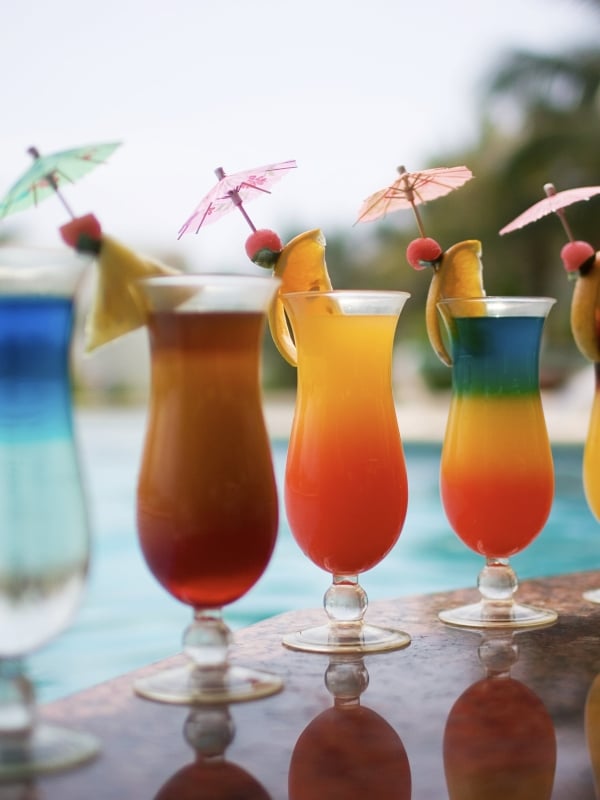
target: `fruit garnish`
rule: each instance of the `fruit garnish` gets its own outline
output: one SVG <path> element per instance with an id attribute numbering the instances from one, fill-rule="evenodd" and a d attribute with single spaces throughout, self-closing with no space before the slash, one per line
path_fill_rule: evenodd
<path id="1" fill-rule="evenodd" d="M 591 268 L 583 274 L 579 274 L 575 282 L 570 311 L 570 322 L 573 338 L 581 354 L 590 361 L 595 363 L 600 362 L 600 255 L 596 254 Z"/>
<path id="2" fill-rule="evenodd" d="M 65 244 L 80 252 L 89 253 L 98 253 L 100 249 L 100 245 L 102 237 L 102 232 L 100 223 L 92 213 L 74 218 L 58 229 Z"/>
<path id="3" fill-rule="evenodd" d="M 281 240 L 278 235 L 274 231 L 267 229 L 258 229 L 253 231 L 246 241 L 245 246 L 246 253 L 251 260 L 258 265 L 265 268 L 274 268 L 283 247 Z"/>
<path id="4" fill-rule="evenodd" d="M 443 252 L 441 247 L 436 240 L 426 236 L 422 236 L 411 241 L 407 248 L 406 256 L 409 263 L 415 270 L 421 270 L 438 262 Z"/>
<path id="5" fill-rule="evenodd" d="M 439 312 L 436 305 L 441 299 L 484 297 L 485 293 L 483 283 L 481 253 L 481 243 L 476 240 L 465 240 L 450 247 L 444 252 L 432 278 L 426 302 L 426 328 L 430 343 L 437 355 L 444 364 L 451 366 L 452 360 L 445 345 L 441 329 Z"/>
<path id="6" fill-rule="evenodd" d="M 574 240 L 566 243 L 561 249 L 560 256 L 566 271 L 570 273 L 578 272 L 585 263 L 590 259 L 595 256 L 594 248 L 587 242 L 580 240 Z"/>
<path id="7" fill-rule="evenodd" d="M 565 209 L 573 203 L 585 200 L 600 194 L 600 186 L 586 186 L 557 192 L 552 182 L 544 185 L 546 197 L 524 212 L 500 231 L 501 235 L 518 229 L 550 213 L 554 213 L 561 223 L 568 240 L 561 250 L 561 257 L 563 265 L 569 276 L 575 278 L 575 282 L 570 311 L 570 321 L 572 334 L 577 347 L 583 356 L 594 363 L 600 362 L 600 272 L 599 255 L 589 243 L 575 238 L 566 217 Z"/>
<path id="8" fill-rule="evenodd" d="M 274 275 L 281 279 L 281 284 L 269 310 L 268 321 L 273 340 L 284 359 L 293 366 L 297 366 L 296 348 L 290 330 L 282 298 L 288 292 L 310 291 L 319 292 L 331 290 L 332 286 L 325 260 L 325 237 L 320 229 L 314 229 L 302 233 L 290 240 L 281 250 L 274 269 Z"/>
<path id="9" fill-rule="evenodd" d="M 153 276 L 178 274 L 178 270 L 138 255 L 110 237 L 103 236 L 100 250 L 96 263 L 96 284 L 91 307 L 85 324 L 85 350 L 89 352 L 121 336 L 146 324 L 147 314 L 145 303 L 138 287 L 138 280 Z"/>

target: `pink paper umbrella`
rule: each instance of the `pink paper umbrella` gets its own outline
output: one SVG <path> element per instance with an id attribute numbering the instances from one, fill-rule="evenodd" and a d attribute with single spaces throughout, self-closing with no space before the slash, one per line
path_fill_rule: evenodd
<path id="1" fill-rule="evenodd" d="M 189 232 L 198 233 L 201 227 L 216 221 L 233 209 L 237 207 L 242 213 L 252 230 L 257 230 L 242 205 L 244 201 L 249 201 L 266 194 L 270 194 L 270 187 L 297 166 L 294 160 L 267 165 L 229 175 L 220 167 L 214 171 L 219 181 L 203 199 L 192 214 L 181 227 L 178 234 L 178 238 Z"/>
<path id="2" fill-rule="evenodd" d="M 473 177 L 471 170 L 464 166 L 435 168 L 414 172 L 409 172 L 401 165 L 398 169 L 399 178 L 387 187 L 376 192 L 365 199 L 360 208 L 356 222 L 364 222 L 373 221 L 384 217 L 389 213 L 408 208 L 412 208 L 421 236 L 426 236 L 417 206 L 426 202 L 443 196 L 460 187 Z"/>
<path id="3" fill-rule="evenodd" d="M 573 236 L 563 211 L 567 207 L 576 202 L 587 200 L 596 195 L 600 194 L 600 186 L 590 186 L 570 189 L 557 192 L 553 184 L 548 183 L 544 185 L 546 197 L 536 203 L 518 216 L 499 231 L 501 235 L 517 230 L 551 213 L 556 213 L 561 222 L 569 240 L 573 241 Z"/>

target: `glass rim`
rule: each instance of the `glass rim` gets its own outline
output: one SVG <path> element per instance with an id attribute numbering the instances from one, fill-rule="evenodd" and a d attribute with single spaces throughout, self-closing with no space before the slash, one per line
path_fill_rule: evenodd
<path id="1" fill-rule="evenodd" d="M 272 276 L 257 276 L 234 273 L 177 273 L 179 274 L 152 276 L 140 279 L 136 282 L 150 312 L 198 313 L 219 312 L 254 312 L 265 313 L 281 282 L 279 278 Z"/>
<path id="2" fill-rule="evenodd" d="M 89 254 L 80 253 L 68 247 L 37 245 L 11 243 L 9 244 L 0 244 L 0 270 L 23 270 L 29 267 L 50 267 L 62 265 L 83 264 L 90 262 L 94 258 Z"/>
<path id="3" fill-rule="evenodd" d="M 367 289 L 333 289 L 322 291 L 309 290 L 290 292 L 285 292 L 284 297 L 303 297 L 301 296 L 313 297 L 318 296 L 326 298 L 336 298 L 336 296 L 360 298 L 358 297 L 362 296 L 369 299 L 373 299 L 380 297 L 389 299 L 393 297 L 400 299 L 401 298 L 407 299 L 411 297 L 411 293 L 403 290 Z"/>
<path id="4" fill-rule="evenodd" d="M 195 286 L 199 288 L 203 286 L 227 287 L 237 284 L 273 286 L 281 284 L 281 279 L 275 276 L 250 275 L 239 273 L 201 273 L 183 272 L 178 274 L 164 275 L 156 275 L 138 279 L 136 283 L 153 287 L 158 286 Z"/>
<path id="5" fill-rule="evenodd" d="M 84 278 L 94 259 L 89 255 L 77 253 L 69 248 L 48 247 L 23 245 L 0 245 L 0 295 L 26 296 L 30 297 L 41 296 L 71 297 L 75 294 L 80 283 Z"/>
<path id="6" fill-rule="evenodd" d="M 370 317 L 374 316 L 381 317 L 387 316 L 397 318 L 401 312 L 410 296 L 410 292 L 396 290 L 332 289 L 323 291 L 284 292 L 280 295 L 285 309 L 292 318 L 310 308 L 312 316 L 323 314 L 329 317 L 334 309 L 337 316 L 346 317 Z"/>
<path id="7" fill-rule="evenodd" d="M 519 296 L 488 295 L 481 297 L 454 297 L 441 299 L 435 304 L 440 311 L 459 306 L 467 308 L 482 305 L 486 307 L 486 316 L 517 316 L 519 311 L 524 315 L 539 316 L 546 313 L 558 300 L 549 296 Z M 524 313 L 526 309 L 538 306 L 540 310 L 540 314 Z M 509 314 L 501 313 L 509 310 Z"/>

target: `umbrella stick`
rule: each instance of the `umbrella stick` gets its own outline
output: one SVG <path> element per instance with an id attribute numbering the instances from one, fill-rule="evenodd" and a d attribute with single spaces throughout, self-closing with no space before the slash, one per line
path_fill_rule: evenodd
<path id="1" fill-rule="evenodd" d="M 240 211 L 244 217 L 253 232 L 256 231 L 256 228 L 243 206 L 242 200 L 237 191 L 233 190 L 228 193 L 234 204 Z"/>
<path id="2" fill-rule="evenodd" d="M 253 232 L 256 231 L 256 228 L 243 206 L 243 202 L 238 192 L 234 189 L 227 192 L 233 203 L 240 211 L 244 217 Z M 222 167 L 215 168 L 215 174 L 219 181 L 223 180 L 227 175 Z"/>
<path id="3" fill-rule="evenodd" d="M 411 206 L 415 217 L 419 232 L 421 237 L 425 237 L 426 235 L 422 220 L 416 204 L 411 201 Z"/>
<path id="4" fill-rule="evenodd" d="M 574 237 L 571 229 L 563 209 L 556 209 L 555 213 L 562 225 L 566 235 L 569 241 L 574 241 Z M 548 183 L 544 185 L 544 189 L 546 196 L 550 197 L 556 194 L 556 189 L 552 183 Z"/>
<path id="5" fill-rule="evenodd" d="M 44 177 L 59 199 L 67 212 L 73 220 L 75 216 L 58 187 L 58 184 L 52 172 L 48 172 Z M 39 150 L 34 146 L 32 146 L 27 149 L 28 154 L 32 156 L 35 161 L 39 161 L 41 157 Z"/>
<path id="6" fill-rule="evenodd" d="M 560 209 L 555 212 L 559 219 L 561 223 L 569 241 L 574 241 L 574 237 L 570 226 L 567 221 L 565 214 L 563 210 Z"/>
<path id="7" fill-rule="evenodd" d="M 45 177 L 51 187 L 54 191 L 60 201 L 65 209 L 72 219 L 76 218 L 75 217 L 74 213 L 59 189 L 57 183 L 52 174 L 45 175 Z"/>

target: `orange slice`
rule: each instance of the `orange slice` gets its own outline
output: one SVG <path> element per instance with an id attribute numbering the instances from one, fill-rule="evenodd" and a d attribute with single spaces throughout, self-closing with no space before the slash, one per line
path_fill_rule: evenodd
<path id="1" fill-rule="evenodd" d="M 96 284 L 91 307 L 85 324 L 85 348 L 88 353 L 107 343 L 146 324 L 147 316 L 146 307 L 137 284 L 140 279 L 153 276 L 178 274 L 177 270 L 152 260 L 141 257 L 111 238 L 103 235 L 101 248 L 96 264 Z"/>
<path id="2" fill-rule="evenodd" d="M 484 297 L 485 293 L 482 274 L 481 243 L 476 240 L 465 240 L 454 245 L 444 252 L 441 262 L 436 269 L 429 288 L 426 304 L 426 327 L 430 344 L 442 362 L 451 367 L 452 360 L 445 343 L 440 324 L 441 320 L 436 305 L 441 299 Z"/>
<path id="3" fill-rule="evenodd" d="M 325 237 L 320 229 L 314 229 L 298 235 L 286 244 L 279 255 L 273 274 L 281 279 L 281 284 L 270 308 L 268 319 L 272 337 L 281 355 L 293 366 L 297 366 L 297 353 L 282 299 L 283 295 L 290 292 L 309 291 L 319 292 L 331 290 L 332 286 L 327 269 L 325 258 Z"/>
<path id="4" fill-rule="evenodd" d="M 571 303 L 570 316 L 571 331 L 578 349 L 584 357 L 595 363 L 600 362 L 600 254 L 596 254 L 594 263 L 590 271 L 583 275 L 578 276 L 576 280 Z"/>

